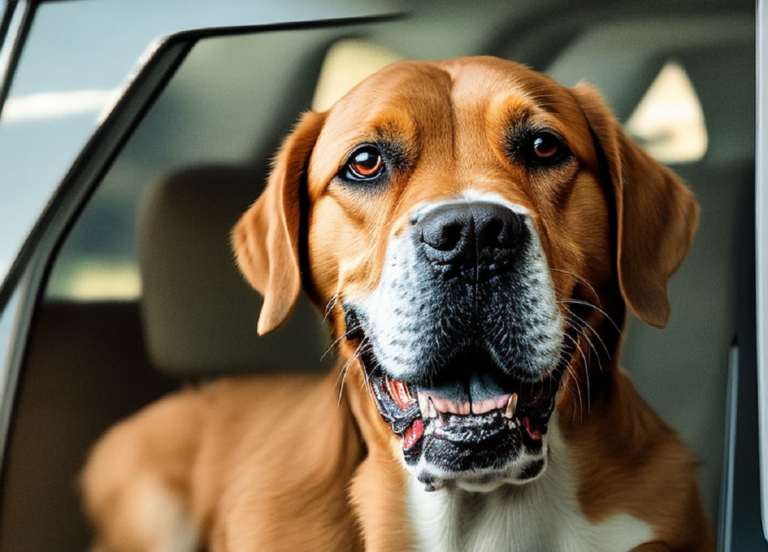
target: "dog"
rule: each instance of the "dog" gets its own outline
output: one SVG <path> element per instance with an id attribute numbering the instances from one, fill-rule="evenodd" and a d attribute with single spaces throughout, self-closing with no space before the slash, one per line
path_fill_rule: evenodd
<path id="1" fill-rule="evenodd" d="M 225 379 L 165 398 L 114 427 L 96 446 L 81 476 L 85 508 L 95 527 L 99 550 L 324 551 L 601 551 L 610 552 L 715 551 L 714 537 L 705 516 L 696 475 L 697 462 L 678 436 L 641 398 L 617 362 L 627 308 L 650 326 L 664 327 L 670 311 L 666 282 L 686 257 L 697 227 L 698 207 L 692 193 L 674 175 L 629 140 L 595 89 L 585 83 L 569 89 L 521 65 L 488 56 L 449 60 L 396 62 L 361 82 L 325 113 L 307 112 L 281 147 L 266 189 L 233 229 L 233 245 L 240 270 L 265 299 L 258 321 L 259 335 L 279 329 L 289 316 L 301 288 L 325 314 L 340 349 L 337 369 L 326 376 L 276 376 Z"/>

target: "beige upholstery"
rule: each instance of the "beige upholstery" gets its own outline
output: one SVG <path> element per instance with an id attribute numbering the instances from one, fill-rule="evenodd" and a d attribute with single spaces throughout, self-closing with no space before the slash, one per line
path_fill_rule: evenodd
<path id="1" fill-rule="evenodd" d="M 204 166 L 180 171 L 157 183 L 145 197 L 139 239 L 143 294 L 141 303 L 144 331 L 151 360 L 163 372 L 179 376 L 210 376 L 228 373 L 263 371 L 311 371 L 327 368 L 331 354 L 322 365 L 319 360 L 328 347 L 327 331 L 321 328 L 319 316 L 303 296 L 286 327 L 275 334 L 260 338 L 255 331 L 261 300 L 257 292 L 248 286 L 236 267 L 229 243 L 230 230 L 241 215 L 259 195 L 266 172 L 249 167 L 221 166 Z"/>

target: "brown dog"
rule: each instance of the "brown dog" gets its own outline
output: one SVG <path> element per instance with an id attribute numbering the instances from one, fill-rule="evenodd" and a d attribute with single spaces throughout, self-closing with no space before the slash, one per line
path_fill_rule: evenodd
<path id="1" fill-rule="evenodd" d="M 714 551 L 714 539 L 703 514 L 694 461 L 675 433 L 646 405 L 618 365 L 619 331 L 627 307 L 647 323 L 661 328 L 669 316 L 666 282 L 686 256 L 696 229 L 698 209 L 693 196 L 672 173 L 631 144 L 595 91 L 585 84 L 569 89 L 514 63 L 483 57 L 436 62 L 399 62 L 366 79 L 325 113 L 307 113 L 283 147 L 266 190 L 234 229 L 234 245 L 241 270 L 265 299 L 258 325 L 261 334 L 276 330 L 289 316 L 302 283 L 315 304 L 326 311 L 340 345 L 339 368 L 325 378 L 287 377 L 232 379 L 168 397 L 115 427 L 96 447 L 82 477 L 87 507 L 104 550 L 193 550 L 202 545 L 213 551 L 297 550 L 454 551 Z"/>

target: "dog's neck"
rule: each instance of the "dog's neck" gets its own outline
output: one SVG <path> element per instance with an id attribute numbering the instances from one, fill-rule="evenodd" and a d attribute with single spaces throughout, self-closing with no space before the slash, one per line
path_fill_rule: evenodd
<path id="1" fill-rule="evenodd" d="M 426 492 L 423 485 L 412 477 L 409 483 L 408 494 L 409 516 L 414 527 L 418 552 L 499 552 L 504 551 L 547 552 L 608 552 L 627 551 L 652 538 L 650 526 L 626 514 L 617 515 L 601 521 L 591 521 L 582 514 L 577 497 L 577 486 L 572 472 L 567 445 L 561 436 L 556 413 L 552 420 L 549 436 L 549 457 L 547 470 L 537 480 L 521 485 L 504 485 L 491 492 L 475 493 L 453 488 Z"/>

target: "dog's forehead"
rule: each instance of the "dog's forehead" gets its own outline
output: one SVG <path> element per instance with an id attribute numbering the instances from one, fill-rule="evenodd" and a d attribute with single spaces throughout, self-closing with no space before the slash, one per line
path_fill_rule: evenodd
<path id="1" fill-rule="evenodd" d="M 336 171 L 341 160 L 353 147 L 365 142 L 376 142 L 384 138 L 411 145 L 417 149 L 425 144 L 440 145 L 452 136 L 482 133 L 499 135 L 516 120 L 530 118 L 560 134 L 579 157 L 592 157 L 587 145 L 592 144 L 589 128 L 582 112 L 570 91 L 547 76 L 516 63 L 491 57 L 467 57 L 440 61 L 405 61 L 392 64 L 365 79 L 336 103 L 331 109 L 317 143 L 312 172 L 323 179 Z M 473 143 L 475 136 L 471 136 L 464 143 Z"/>
<path id="2" fill-rule="evenodd" d="M 337 102 L 331 109 L 318 142 L 321 148 L 325 140 L 342 149 L 367 140 L 373 141 L 383 134 L 395 135 L 404 140 L 415 140 L 430 132 L 440 133 L 440 124 L 450 120 L 452 76 L 433 62 L 404 61 L 392 64 L 365 79 Z"/>
<path id="3" fill-rule="evenodd" d="M 539 108 L 551 113 L 568 114 L 578 107 L 569 91 L 544 74 L 533 71 L 520 64 L 496 58 L 480 56 L 438 61 L 405 61 L 393 63 L 367 78 L 336 103 L 331 112 L 327 123 L 338 137 L 339 127 L 354 129 L 356 123 L 366 125 L 380 113 L 390 110 L 403 111 L 414 117 L 449 111 L 454 112 L 477 110 L 484 112 L 502 105 L 505 100 L 532 110 Z"/>

